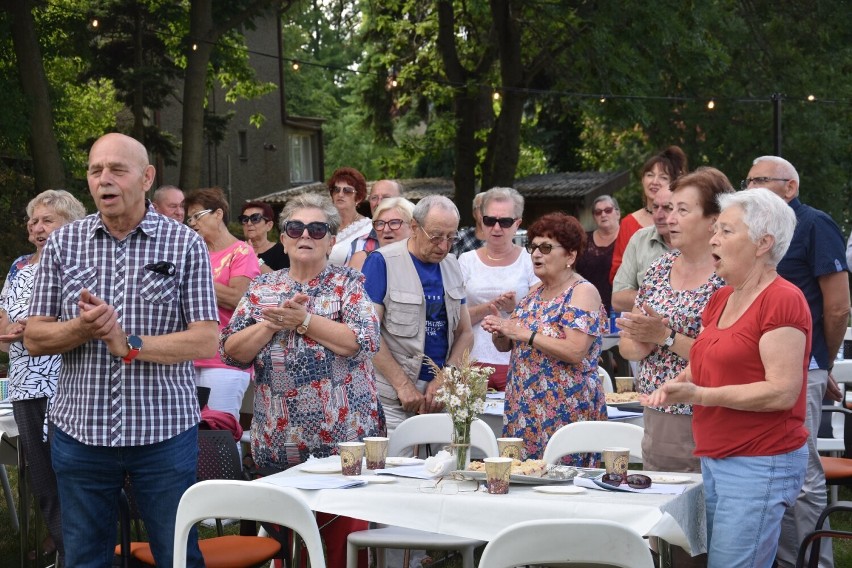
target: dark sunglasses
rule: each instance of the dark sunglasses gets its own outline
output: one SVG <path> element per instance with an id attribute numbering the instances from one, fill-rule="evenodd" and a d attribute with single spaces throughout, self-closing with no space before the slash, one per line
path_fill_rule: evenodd
<path id="1" fill-rule="evenodd" d="M 623 475 L 616 473 L 607 473 L 602 476 L 601 480 L 602 482 L 612 486 L 619 486 L 623 483 L 625 483 L 630 487 L 636 489 L 645 489 L 650 487 L 652 483 L 650 477 L 640 474 Z"/>
<path id="2" fill-rule="evenodd" d="M 384 230 L 385 226 L 389 227 L 393 231 L 400 229 L 404 222 L 403 220 L 399 219 L 393 219 L 388 221 L 380 220 L 373 221 L 373 226 L 376 231 L 380 231 Z"/>
<path id="3" fill-rule="evenodd" d="M 547 243 L 536 244 L 528 243 L 524 246 L 528 253 L 532 254 L 537 248 L 544 255 L 548 254 L 555 248 L 562 248 L 562 245 L 556 245 Z"/>
<path id="4" fill-rule="evenodd" d="M 323 238 L 329 233 L 329 224 L 322 222 L 311 222 L 307 224 L 300 221 L 287 221 L 284 227 L 286 235 L 291 238 L 296 239 L 300 238 L 303 234 L 306 228 L 311 239 L 318 240 Z"/>
<path id="5" fill-rule="evenodd" d="M 356 193 L 356 189 L 348 186 L 339 187 L 341 186 L 335 186 L 330 189 L 330 194 L 333 195 L 343 192 L 344 194 L 349 195 Z"/>
<path id="6" fill-rule="evenodd" d="M 599 216 L 605 214 L 610 214 L 614 211 L 614 207 L 610 206 L 602 209 L 594 209 L 593 212 L 595 216 Z"/>
<path id="7" fill-rule="evenodd" d="M 244 225 L 249 223 L 253 224 L 257 224 L 263 221 L 269 221 L 260 213 L 255 213 L 250 215 L 239 215 L 238 218 L 239 223 Z"/>
<path id="8" fill-rule="evenodd" d="M 483 224 L 488 227 L 493 227 L 495 224 L 499 224 L 501 228 L 505 229 L 509 228 L 515 223 L 516 219 L 509 217 L 503 217 L 483 216 L 482 219 Z"/>

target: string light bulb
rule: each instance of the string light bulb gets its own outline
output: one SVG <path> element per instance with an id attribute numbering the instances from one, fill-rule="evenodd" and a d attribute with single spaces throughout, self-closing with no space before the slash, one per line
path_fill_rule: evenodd
<path id="1" fill-rule="evenodd" d="M 601 96 L 599 100 L 602 104 L 606 102 L 606 97 L 602 96 Z"/>
<path id="2" fill-rule="evenodd" d="M 395 78 L 393 78 L 390 83 L 391 85 L 391 87 L 396 88 L 398 85 L 398 80 Z"/>
<path id="3" fill-rule="evenodd" d="M 707 103 L 707 107 L 709 110 L 713 110 L 715 107 L 715 103 L 713 99 L 712 99 Z"/>
<path id="4" fill-rule="evenodd" d="M 815 101 L 816 99 L 816 97 L 812 94 L 811 94 L 807 96 L 807 100 L 811 102 Z"/>
<path id="5" fill-rule="evenodd" d="M 499 101 L 501 97 L 499 92 L 495 91 L 492 96 L 492 97 L 494 101 Z"/>
<path id="6" fill-rule="evenodd" d="M 292 68 L 294 71 L 298 71 L 300 69 L 300 65 L 298 61 L 299 60 L 293 60 L 292 64 Z"/>
<path id="7" fill-rule="evenodd" d="M 196 51 L 197 49 L 197 44 L 195 43 L 193 43 L 192 48 L 193 51 Z"/>
<path id="8" fill-rule="evenodd" d="M 99 23 L 97 19 L 93 19 L 93 20 L 91 24 L 93 28 L 97 28 L 99 25 Z"/>

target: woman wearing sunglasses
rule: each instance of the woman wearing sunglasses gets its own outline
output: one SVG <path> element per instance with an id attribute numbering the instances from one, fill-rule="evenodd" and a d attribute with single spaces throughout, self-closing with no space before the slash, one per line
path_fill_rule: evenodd
<path id="1" fill-rule="evenodd" d="M 514 310 L 517 300 L 526 296 L 532 286 L 538 283 L 539 279 L 534 273 L 530 255 L 521 247 L 514 244 L 513 239 L 522 219 L 524 204 L 524 198 L 513 188 L 492 188 L 482 194 L 480 209 L 485 237 L 484 247 L 460 254 L 459 261 L 464 281 L 474 334 L 474 344 L 470 354 L 479 364 L 493 367 L 495 371 L 489 379 L 488 387 L 500 391 L 505 390 L 510 357 L 508 352 L 499 352 L 491 341 L 491 334 L 477 325 L 494 308 L 505 317 Z"/>
<path id="2" fill-rule="evenodd" d="M 618 236 L 615 244 L 609 278 L 611 284 L 613 280 L 622 262 L 622 257 L 631 238 L 639 229 L 653 225 L 652 205 L 655 194 L 662 188 L 668 188 L 673 181 L 688 171 L 687 158 L 682 149 L 677 146 L 670 146 L 664 151 L 649 158 L 644 165 L 641 174 L 641 181 L 643 189 L 642 204 L 641 208 L 626 216 L 621 222 Z"/>
<path id="3" fill-rule="evenodd" d="M 595 230 L 587 232 L 586 248 L 578 260 L 576 268 L 582 275 L 595 285 L 601 296 L 603 304 L 608 314 L 612 307 L 612 284 L 609 278 L 615 242 L 619 234 L 620 209 L 614 197 L 607 195 L 602 195 L 595 199 L 592 209 L 593 216 L 596 226 Z"/>
<path id="4" fill-rule="evenodd" d="M 205 241 L 210 257 L 219 317 L 219 330 L 223 329 L 227 324 L 238 302 L 245 292 L 251 280 L 260 273 L 257 257 L 251 247 L 231 234 L 227 226 L 229 207 L 223 191 L 219 188 L 203 188 L 190 192 L 184 201 L 187 214 L 186 224 L 198 233 Z M 243 398 L 250 381 L 250 374 L 242 369 L 228 365 L 218 357 L 194 361 L 197 386 L 211 388 L 207 406 L 211 409 L 230 413 L 238 421 Z"/>
<path id="5" fill-rule="evenodd" d="M 248 202 L 243 204 L 238 220 L 241 225 L 246 242 L 250 244 L 257 256 L 263 273 L 269 272 L 283 268 L 289 267 L 289 260 L 280 241 L 274 243 L 268 239 L 268 234 L 273 226 L 274 213 L 271 206 L 264 202 Z"/>
<path id="6" fill-rule="evenodd" d="M 535 274 L 542 282 L 521 300 L 508 319 L 493 311 L 483 319 L 482 328 L 492 334 L 492 341 L 499 351 L 511 351 L 510 366 L 507 381 L 503 436 L 524 438 L 525 458 L 540 459 L 552 434 L 563 425 L 578 421 L 607 420 L 606 405 L 602 384 L 596 372 L 606 318 L 597 289 L 574 270 L 578 255 L 585 245 L 585 231 L 576 219 L 561 212 L 544 215 L 529 228 L 527 250 L 531 255 Z M 597 466 L 591 456 L 569 455 L 562 459 L 566 465 Z"/>
<path id="7" fill-rule="evenodd" d="M 380 247 L 389 244 L 406 239 L 411 236 L 411 222 L 415 205 L 406 199 L 399 197 L 383 199 L 376 208 L 373 215 L 373 226 L 378 237 Z M 367 257 L 372 251 L 361 250 L 354 253 L 349 261 L 348 266 L 360 271 Z"/>
<path id="8" fill-rule="evenodd" d="M 281 238 L 291 263 L 289 268 L 262 275 L 253 281 L 221 335 L 220 354 L 226 363 L 242 368 L 254 367 L 256 388 L 251 433 L 252 457 L 258 467 L 284 469 L 303 462 L 310 456 L 323 457 L 338 453 L 338 443 L 380 435 L 378 399 L 372 360 L 379 347 L 379 323 L 372 304 L 363 287 L 363 275 L 351 268 L 332 265 L 328 260 L 340 222 L 337 210 L 326 197 L 308 193 L 288 201 L 280 217 Z M 328 515 L 319 525 L 330 524 L 320 532 L 325 536 L 329 566 L 345 566 L 346 536 L 350 531 L 367 529 L 367 523 L 341 518 L 333 520 Z"/>
<path id="9" fill-rule="evenodd" d="M 336 235 L 335 243 L 330 253 L 329 263 L 345 266 L 358 246 L 363 246 L 366 241 L 360 238 L 370 233 L 373 227 L 370 219 L 358 213 L 355 207 L 366 198 L 367 192 L 366 181 L 362 173 L 353 168 L 345 167 L 336 170 L 328 180 L 327 185 L 332 202 L 337 211 L 340 218 L 340 228 Z"/>

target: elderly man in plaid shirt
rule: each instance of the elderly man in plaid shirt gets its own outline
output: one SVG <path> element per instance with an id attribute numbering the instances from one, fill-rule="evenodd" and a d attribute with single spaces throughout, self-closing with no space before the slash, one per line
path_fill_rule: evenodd
<path id="1" fill-rule="evenodd" d="M 145 198 L 155 176 L 144 145 L 129 137 L 112 132 L 97 140 L 90 151 L 87 178 L 98 212 L 51 233 L 36 278 L 24 343 L 33 355 L 61 354 L 63 359 L 55 400 L 49 415 L 53 426 L 52 459 L 59 487 L 67 565 L 75 567 L 108 567 L 112 563 L 119 492 L 129 474 L 157 564 L 171 567 L 176 509 L 184 490 L 195 482 L 199 414 L 192 360 L 215 356 L 217 349 L 217 311 L 208 252 L 202 239 L 181 223 L 156 213 Z M 189 541 L 188 566 L 204 566 L 194 533 Z"/>

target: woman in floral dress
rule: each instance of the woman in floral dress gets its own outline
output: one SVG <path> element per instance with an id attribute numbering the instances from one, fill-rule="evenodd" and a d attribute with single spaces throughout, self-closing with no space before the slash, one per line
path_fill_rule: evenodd
<path id="1" fill-rule="evenodd" d="M 668 223 L 673 251 L 652 262 L 638 291 L 633 311 L 617 320 L 621 338 L 619 348 L 624 358 L 639 361 L 638 391 L 649 396 L 666 381 L 678 375 L 688 364 L 689 351 L 701 328 L 701 315 L 710 298 L 724 283 L 715 273 L 710 240 L 720 210 L 716 199 L 720 194 L 734 191 L 724 173 L 712 168 L 701 168 L 673 182 Z M 695 472 L 700 471 L 699 459 L 693 455 L 695 444 L 692 432 L 692 405 L 674 404 L 660 407 L 646 407 L 644 411 L 643 468 L 647 470 Z"/>
<path id="2" fill-rule="evenodd" d="M 551 213 L 542 217 L 529 228 L 527 250 L 531 255 L 535 274 L 542 282 L 519 302 L 510 318 L 500 318 L 497 312 L 483 318 L 482 328 L 492 334 L 492 341 L 499 351 L 511 351 L 510 367 L 507 381 L 503 436 L 524 438 L 526 459 L 540 459 L 551 435 L 562 426 L 578 421 L 607 420 L 606 404 L 602 385 L 597 373 L 597 362 L 606 318 L 597 289 L 574 270 L 578 254 L 585 246 L 585 233 L 577 220 L 563 213 Z M 564 463 L 578 465 L 592 465 L 592 456 L 570 455 L 563 458 Z"/>
<path id="3" fill-rule="evenodd" d="M 254 365 L 256 388 L 251 434 L 252 457 L 258 467 L 284 469 L 303 462 L 310 456 L 325 457 L 338 453 L 338 443 L 380 435 L 379 410 L 372 358 L 379 349 L 379 323 L 363 285 L 364 275 L 352 269 L 329 264 L 327 260 L 341 219 L 327 197 L 314 195 L 303 195 L 290 200 L 281 215 L 280 226 L 281 238 L 290 260 L 290 268 L 261 275 L 252 282 L 221 335 L 220 355 L 227 364 L 243 368 Z M 349 532 L 366 529 L 368 523 L 342 517 L 321 519 L 329 566 L 346 566 L 346 536 Z"/>

